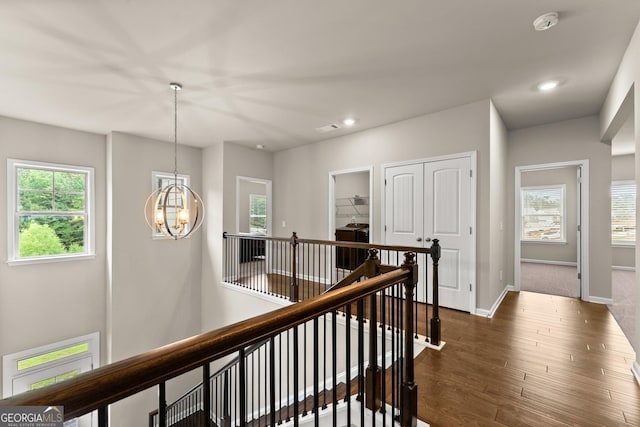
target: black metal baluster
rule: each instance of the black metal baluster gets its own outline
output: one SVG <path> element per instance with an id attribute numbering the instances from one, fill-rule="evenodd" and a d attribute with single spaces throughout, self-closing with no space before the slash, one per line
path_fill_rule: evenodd
<path id="1" fill-rule="evenodd" d="M 346 327 L 345 334 L 346 352 L 345 359 L 346 381 L 345 379 L 346 387 L 345 400 L 347 403 L 347 426 L 351 426 L 351 324 L 351 314 L 352 308 L 350 303 L 346 307 Z"/>
<path id="2" fill-rule="evenodd" d="M 294 399 L 293 405 L 294 423 L 294 427 L 298 427 L 299 423 L 300 414 L 299 401 L 299 343 L 298 326 L 295 326 L 293 330 L 293 339 L 294 343 L 293 354 L 293 385 L 294 393 L 293 397 Z"/>
<path id="3" fill-rule="evenodd" d="M 204 413 L 206 426 L 209 427 L 210 423 L 211 415 L 211 404 L 210 373 L 210 366 L 207 362 L 203 367 L 202 378 L 203 376 L 203 411 Z"/>
<path id="4" fill-rule="evenodd" d="M 333 409 L 332 413 L 333 417 L 333 425 L 337 427 L 337 406 L 338 402 L 337 393 L 337 330 L 337 311 L 334 310 L 332 313 L 332 384 L 333 390 L 332 397 Z"/>
<path id="5" fill-rule="evenodd" d="M 270 381 L 269 385 L 270 409 L 270 425 L 275 427 L 276 421 L 276 394 L 276 385 L 275 362 L 275 338 L 271 336 L 269 343 L 269 359 Z"/>
<path id="6" fill-rule="evenodd" d="M 247 411 L 247 402 L 246 389 L 247 379 L 245 353 L 245 349 L 243 348 L 239 350 L 238 386 L 239 392 L 239 412 L 238 416 L 240 421 L 240 427 L 245 427 L 247 423 L 246 419 Z"/>
<path id="7" fill-rule="evenodd" d="M 319 324 L 318 319 L 316 316 L 313 320 L 313 353 L 314 351 L 313 360 L 313 375 L 314 379 L 313 390 L 313 398 L 314 426 L 319 427 L 319 357 L 319 330 L 318 332 Z"/>
<path id="8" fill-rule="evenodd" d="M 166 382 L 159 383 L 158 409 L 159 427 L 167 427 L 166 412 Z"/>

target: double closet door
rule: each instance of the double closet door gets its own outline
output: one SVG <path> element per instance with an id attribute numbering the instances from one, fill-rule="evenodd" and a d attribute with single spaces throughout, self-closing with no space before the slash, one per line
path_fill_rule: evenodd
<path id="1" fill-rule="evenodd" d="M 438 239 L 442 248 L 439 266 L 439 305 L 469 312 L 471 308 L 472 285 L 475 274 L 475 264 L 472 258 L 473 232 L 473 220 L 471 162 L 471 157 L 455 158 L 389 167 L 385 168 L 385 243 L 391 245 L 430 247 L 434 239 Z M 428 267 L 428 286 L 419 285 L 416 290 L 419 301 L 432 303 L 432 263 L 429 257 Z M 421 272 L 425 268 L 420 261 L 419 266 Z M 420 273 L 420 281 L 424 282 L 423 273 Z"/>

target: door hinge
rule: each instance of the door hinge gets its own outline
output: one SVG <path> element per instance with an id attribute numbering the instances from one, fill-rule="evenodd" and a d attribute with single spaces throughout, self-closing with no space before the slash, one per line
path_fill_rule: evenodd
<path id="1" fill-rule="evenodd" d="M 384 180 L 384 185 L 387 186 L 387 179 Z"/>
<path id="2" fill-rule="evenodd" d="M 387 231 L 387 227 L 385 224 L 384 229 L 385 233 Z"/>
<path id="3" fill-rule="evenodd" d="M 470 170 L 470 178 L 474 177 L 473 176 L 473 170 Z"/>
<path id="4" fill-rule="evenodd" d="M 577 276 L 578 279 L 581 280 L 581 273 L 578 273 Z"/>
<path id="5" fill-rule="evenodd" d="M 469 227 L 469 232 L 471 236 L 472 233 L 472 227 Z"/>
<path id="6" fill-rule="evenodd" d="M 577 231 L 580 232 L 581 230 L 581 225 L 578 225 L 577 227 Z"/>
<path id="7" fill-rule="evenodd" d="M 469 287 L 469 291 L 472 292 L 472 285 L 470 282 Z"/>

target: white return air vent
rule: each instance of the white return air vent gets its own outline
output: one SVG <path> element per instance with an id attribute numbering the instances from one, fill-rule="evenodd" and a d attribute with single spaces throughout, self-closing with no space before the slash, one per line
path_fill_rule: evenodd
<path id="1" fill-rule="evenodd" d="M 334 131 L 341 128 L 341 126 L 337 124 L 330 124 L 328 125 L 327 125 L 316 128 L 314 129 L 319 133 L 325 133 L 329 132 Z"/>

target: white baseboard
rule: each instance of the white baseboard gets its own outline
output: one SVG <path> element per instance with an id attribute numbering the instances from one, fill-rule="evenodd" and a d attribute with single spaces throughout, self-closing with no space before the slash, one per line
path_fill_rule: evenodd
<path id="1" fill-rule="evenodd" d="M 632 371 L 637 382 L 640 386 L 640 364 L 637 362 L 639 361 L 634 361 L 633 365 L 632 366 Z"/>
<path id="2" fill-rule="evenodd" d="M 494 303 L 490 310 L 480 309 L 476 308 L 475 313 L 473 314 L 483 317 L 492 318 L 506 295 L 509 291 L 513 291 L 515 290 L 513 285 L 507 285 Z"/>
<path id="3" fill-rule="evenodd" d="M 549 260 L 527 259 L 521 258 L 521 262 L 533 263 L 540 264 L 559 265 L 562 266 L 571 266 L 576 267 L 578 263 L 574 262 L 557 261 Z"/>
<path id="4" fill-rule="evenodd" d="M 610 305 L 614 304 L 613 303 L 613 299 L 611 298 L 606 298 L 594 296 L 590 296 L 585 300 L 592 303 Z"/>

